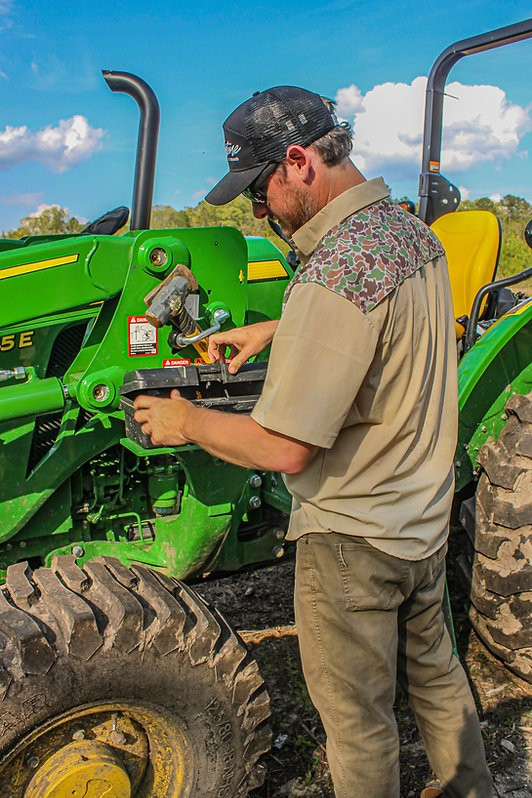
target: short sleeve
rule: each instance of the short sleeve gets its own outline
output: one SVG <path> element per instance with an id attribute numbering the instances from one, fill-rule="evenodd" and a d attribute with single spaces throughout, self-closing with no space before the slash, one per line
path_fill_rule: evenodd
<path id="1" fill-rule="evenodd" d="M 273 341 L 263 392 L 251 415 L 256 422 L 268 429 L 323 448 L 330 448 L 334 443 L 374 357 L 379 335 L 368 316 L 363 314 L 353 303 L 335 292 L 315 283 L 303 283 L 295 286 L 290 295 Z"/>

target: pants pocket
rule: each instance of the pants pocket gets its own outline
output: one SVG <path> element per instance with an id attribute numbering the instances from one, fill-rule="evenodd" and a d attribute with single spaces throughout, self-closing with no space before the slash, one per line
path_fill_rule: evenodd
<path id="1" fill-rule="evenodd" d="M 399 587 L 407 575 L 408 567 L 406 562 L 380 551 L 362 539 L 354 539 L 353 542 L 335 542 L 334 547 L 342 588 L 345 609 L 349 611 L 385 611 L 398 607 L 404 599 Z"/>

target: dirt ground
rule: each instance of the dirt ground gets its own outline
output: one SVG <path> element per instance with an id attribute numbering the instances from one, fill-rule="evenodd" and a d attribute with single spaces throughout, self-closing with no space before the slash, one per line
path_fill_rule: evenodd
<path id="1" fill-rule="evenodd" d="M 266 758 L 267 774 L 264 785 L 253 793 L 254 798 L 334 798 L 324 747 L 325 736 L 318 716 L 311 703 L 302 676 L 293 616 L 293 563 L 287 562 L 277 566 L 202 585 L 199 592 L 219 609 L 236 630 L 241 631 L 260 667 L 270 695 L 272 711 L 273 744 L 271 752 Z M 465 597 L 456 584 L 451 560 L 448 564 L 448 576 L 459 652 L 471 682 L 478 706 L 488 759 L 498 798 L 532 798 L 532 686 L 509 673 L 483 646 L 472 631 L 467 618 Z M 432 776 L 414 720 L 403 695 L 397 694 L 396 709 L 401 745 L 401 798 L 415 798 Z M 266 629 L 265 635 L 247 633 Z"/>

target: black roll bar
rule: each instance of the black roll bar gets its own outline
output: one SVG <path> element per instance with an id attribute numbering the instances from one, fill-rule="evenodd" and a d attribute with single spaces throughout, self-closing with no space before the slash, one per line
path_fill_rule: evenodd
<path id="1" fill-rule="evenodd" d="M 447 77 L 452 67 L 463 57 L 527 39 L 532 37 L 532 18 L 493 31 L 462 40 L 446 48 L 433 64 L 427 83 L 423 139 L 422 168 L 419 184 L 420 207 L 419 216 L 429 224 L 444 211 L 437 212 L 432 206 L 431 177 L 439 176 L 440 167 L 444 90 Z"/>
<path id="2" fill-rule="evenodd" d="M 103 69 L 102 74 L 112 92 L 124 92 L 131 96 L 136 101 L 140 111 L 140 117 L 130 229 L 137 230 L 149 228 L 151 215 L 160 117 L 160 110 L 158 101 L 153 91 L 147 83 L 137 76 L 127 72 L 119 72 Z"/>

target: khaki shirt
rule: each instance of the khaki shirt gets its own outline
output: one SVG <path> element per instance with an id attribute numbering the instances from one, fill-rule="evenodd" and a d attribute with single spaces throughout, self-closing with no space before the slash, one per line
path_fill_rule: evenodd
<path id="1" fill-rule="evenodd" d="M 451 296 L 445 260 L 438 242 L 421 222 L 390 203 L 383 180 L 373 180 L 344 192 L 293 235 L 304 261 L 287 290 L 285 307 L 273 343 L 263 394 L 251 414 L 255 421 L 267 428 L 321 448 L 303 473 L 285 476 L 294 503 L 287 537 L 293 540 L 307 533 L 332 531 L 362 537 L 385 552 L 411 561 L 429 556 L 445 542 L 454 485 L 453 464 L 457 430 L 457 369 Z M 389 231 L 398 231 L 402 241 L 390 240 Z"/>

